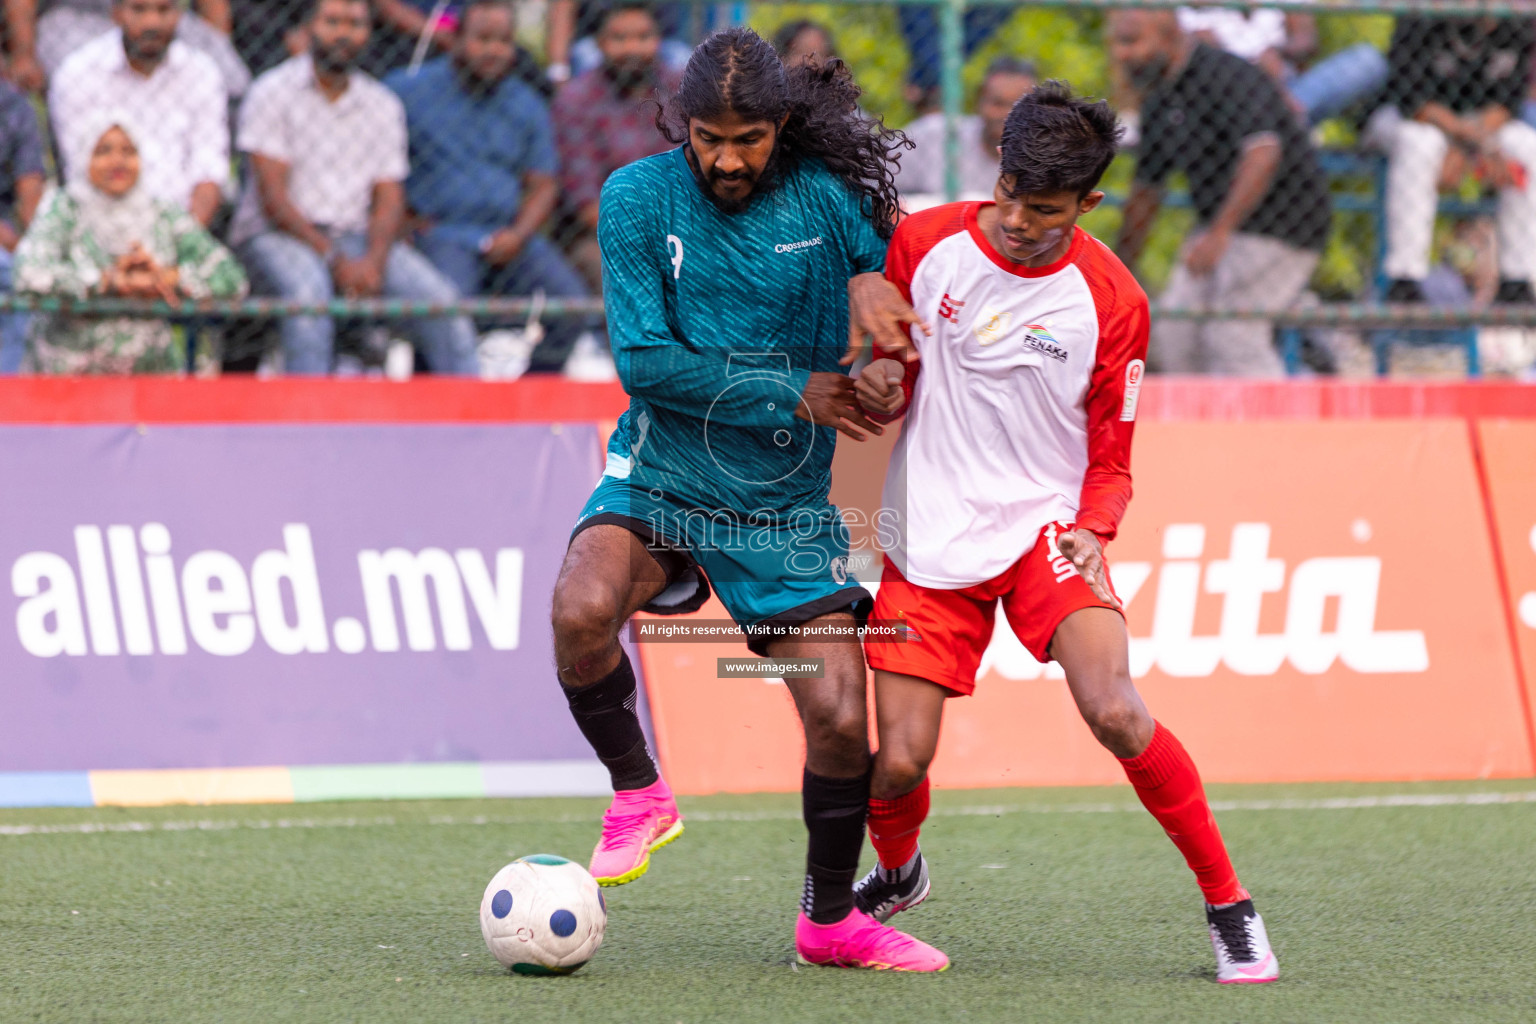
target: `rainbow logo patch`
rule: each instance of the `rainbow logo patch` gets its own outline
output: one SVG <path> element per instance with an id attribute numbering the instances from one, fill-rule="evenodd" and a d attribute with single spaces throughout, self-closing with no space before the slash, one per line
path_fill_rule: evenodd
<path id="1" fill-rule="evenodd" d="M 1061 362 L 1065 362 L 1068 357 L 1068 353 L 1043 324 L 1026 324 L 1022 343 L 1026 347 Z"/>

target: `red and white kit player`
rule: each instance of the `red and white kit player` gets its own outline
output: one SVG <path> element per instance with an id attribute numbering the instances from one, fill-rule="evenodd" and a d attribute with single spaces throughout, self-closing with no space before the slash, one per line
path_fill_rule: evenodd
<path id="1" fill-rule="evenodd" d="M 1114 155 L 1119 130 L 1109 105 L 1075 98 L 1062 83 L 1047 83 L 1019 101 L 1007 119 L 1002 141 L 1002 172 L 993 203 L 956 203 L 906 218 L 890 243 L 886 272 L 925 323 L 905 352 L 883 347 L 857 383 L 860 400 L 873 415 L 907 417 L 887 475 L 883 506 L 896 520 L 898 541 L 889 549 L 873 617 L 907 622 L 907 642 L 865 645 L 875 676 L 879 744 L 868 827 L 881 862 L 857 887 L 860 906 L 881 921 L 926 899 L 931 881 L 917 841 L 929 804 L 927 771 L 936 749 L 945 699 L 972 693 L 979 662 L 993 634 L 998 604 L 1023 645 L 1038 659 L 1060 661 L 1077 706 L 1098 740 L 1119 759 L 1138 796 L 1183 853 L 1202 890 L 1221 982 L 1264 982 L 1279 974 L 1260 918 L 1230 862 L 1194 764 L 1178 740 L 1149 714 L 1130 678 L 1127 631 L 1101 547 L 1113 539 L 1131 496 L 1130 451 L 1148 340 L 1149 302 L 1134 277 L 1107 247 L 1075 225 L 1104 198 L 1095 186 Z"/>

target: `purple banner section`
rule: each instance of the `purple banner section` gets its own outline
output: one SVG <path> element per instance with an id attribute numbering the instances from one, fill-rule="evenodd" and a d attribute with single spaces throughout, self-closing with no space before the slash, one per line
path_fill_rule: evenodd
<path id="1" fill-rule="evenodd" d="M 0 427 L 0 570 L 0 770 L 57 770 L 456 761 L 520 761 L 593 757 L 568 714 L 552 665 L 548 602 L 572 524 L 602 469 L 598 432 L 592 424 L 422 426 L 288 425 L 144 427 Z"/>

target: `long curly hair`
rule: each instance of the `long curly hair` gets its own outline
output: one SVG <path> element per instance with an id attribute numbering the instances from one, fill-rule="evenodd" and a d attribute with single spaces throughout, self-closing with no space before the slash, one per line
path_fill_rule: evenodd
<path id="1" fill-rule="evenodd" d="M 890 238 L 900 213 L 894 177 L 902 149 L 913 147 L 905 136 L 857 107 L 861 93 L 847 65 L 839 59 L 787 69 L 773 46 L 748 27 L 734 27 L 714 32 L 694 50 L 677 90 L 657 113 L 656 126 L 670 141 L 681 144 L 688 140 L 690 118 L 714 118 L 729 113 L 747 121 L 779 121 L 788 115 L 778 134 L 775 158 L 781 171 L 807 160 L 819 160 L 859 197 L 861 206 L 882 238 Z"/>

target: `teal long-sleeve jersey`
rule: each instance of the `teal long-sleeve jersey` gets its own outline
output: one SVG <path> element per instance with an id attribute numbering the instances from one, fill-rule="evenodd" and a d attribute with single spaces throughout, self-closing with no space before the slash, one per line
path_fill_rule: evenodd
<path id="1" fill-rule="evenodd" d="M 704 509 L 773 510 L 826 505 L 836 431 L 795 416 L 810 372 L 839 371 L 848 336 L 847 280 L 858 274 L 883 269 L 886 247 L 856 194 L 819 162 L 802 162 L 739 213 L 723 214 L 701 191 L 682 147 L 629 165 L 612 174 L 602 190 L 598 235 L 603 257 L 605 308 L 618 373 L 631 401 L 610 440 L 607 473 Z"/>

